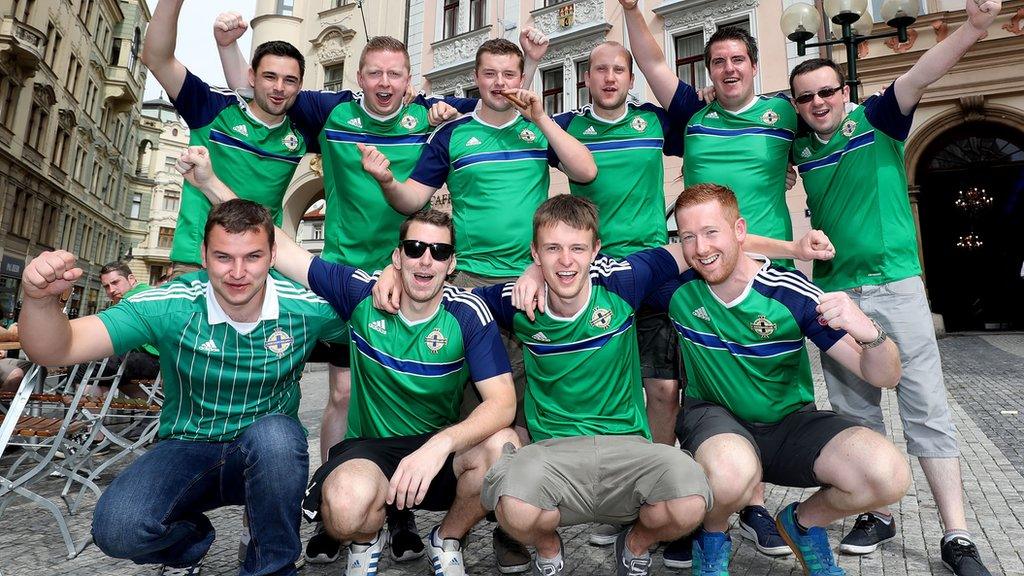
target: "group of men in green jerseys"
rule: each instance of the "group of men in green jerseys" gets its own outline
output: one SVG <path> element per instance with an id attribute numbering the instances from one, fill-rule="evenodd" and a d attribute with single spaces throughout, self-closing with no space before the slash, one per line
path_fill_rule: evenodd
<path id="1" fill-rule="evenodd" d="M 371 38 L 359 61 L 360 93 L 300 91 L 305 66 L 300 52 L 283 41 L 257 46 L 250 68 L 234 44 L 247 27 L 238 15 L 219 16 L 214 29 L 230 86 L 252 88 L 251 100 L 205 84 L 173 57 L 181 0 L 163 0 L 155 9 L 142 57 L 190 127 L 190 146 L 178 164 L 187 181 L 172 256 L 178 277 L 161 287 L 134 294 L 100 315 L 67 321 L 57 296 L 80 276 L 71 253 L 43 253 L 26 267 L 21 342 L 35 361 L 64 365 L 152 344 L 159 353 L 166 396 L 158 445 L 130 466 L 102 495 L 92 522 L 95 541 L 109 555 L 162 565 L 166 574 L 196 574 L 215 534 L 204 511 L 232 503 L 246 506 L 241 574 L 293 574 L 300 555 L 298 513 L 323 524 L 304 557 L 332 562 L 348 541 L 347 575 L 375 574 L 385 547 L 396 561 L 427 555 L 434 574 L 465 574 L 461 539 L 492 510 L 497 569 L 559 575 L 567 568 L 557 526 L 599 521 L 591 541 L 615 545 L 616 574 L 648 574 L 651 547 L 666 540 L 665 564 L 709 575 L 728 574 L 730 515 L 739 511 L 743 531 L 765 554 L 795 553 L 807 574 L 840 574 L 822 526 L 860 513 L 839 550 L 863 555 L 897 534 L 888 508 L 910 485 L 906 460 L 884 436 L 879 389 L 895 385 L 909 453 L 919 458 L 943 520 L 942 559 L 957 575 L 988 574 L 966 529 L 957 447 L 923 285 L 907 195 L 902 146 L 920 98 L 985 32 L 1000 10 L 999 0 L 967 0 L 967 21 L 888 87 L 850 111 L 842 70 L 829 60 L 812 59 L 792 70 L 790 99 L 754 95 L 757 43 L 744 31 L 724 27 L 707 42 L 704 59 L 715 91 L 708 105 L 668 67 L 634 0 L 621 0 L 632 53 L 613 41 L 594 47 L 585 78 L 592 104 L 550 119 L 537 95 L 524 89 L 526 59 L 519 47 L 501 38 L 485 42 L 477 52 L 475 76 L 481 99 L 406 99 L 411 73 L 405 45 L 391 38 Z M 324 253 L 314 259 L 279 229 L 285 187 L 306 152 L 322 153 L 327 207 Z M 309 483 L 305 436 L 297 420 L 299 373 L 317 340 L 328 342 L 333 365 L 351 365 L 351 380 L 335 369 L 321 435 L 321 467 Z M 685 188 L 674 205 L 680 244 L 666 247 L 662 161 L 664 155 L 683 155 Z M 789 163 L 802 175 L 814 231 L 794 242 L 785 196 Z M 764 509 L 762 481 L 822 489 L 773 517 Z M 805 337 L 820 347 L 833 412 L 815 409 Z M 423 545 L 408 512 L 414 507 L 448 512 Z M 661 107 L 630 102 L 634 56 Z M 568 174 L 571 194 L 548 199 L 549 165 Z M 452 216 L 423 208 L 445 183 L 452 196 Z M 546 42 L 530 29 L 520 40 L 533 63 L 543 55 Z M 792 258 L 814 259 L 814 284 L 788 266 Z M 680 411 L 680 353 L 687 383 Z"/>

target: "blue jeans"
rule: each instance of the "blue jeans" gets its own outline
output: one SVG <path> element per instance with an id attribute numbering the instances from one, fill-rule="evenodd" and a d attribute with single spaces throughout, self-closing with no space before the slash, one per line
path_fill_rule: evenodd
<path id="1" fill-rule="evenodd" d="M 213 527 L 204 512 L 228 505 L 245 505 L 252 539 L 240 575 L 293 575 L 301 547 L 299 536 L 300 508 L 308 474 L 308 450 L 304 431 L 296 419 L 276 413 L 260 418 L 233 441 L 220 443 L 174 440 L 163 440 L 135 461 L 116 478 L 99 499 L 93 517 L 92 532 L 96 545 L 110 557 L 130 559 L 138 564 L 164 564 L 175 568 L 196 564 L 207 552 L 216 536 Z"/>

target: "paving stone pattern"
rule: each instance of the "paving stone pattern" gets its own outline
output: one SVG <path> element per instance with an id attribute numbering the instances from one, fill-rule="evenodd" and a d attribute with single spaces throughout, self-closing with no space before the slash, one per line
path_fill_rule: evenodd
<path id="1" fill-rule="evenodd" d="M 952 336 L 939 341 L 951 406 L 960 435 L 968 521 L 982 553 L 994 575 L 1024 576 L 1024 421 L 1024 334 Z M 53 518 L 19 498 L 0 517 L 0 573 L 4 576 L 63 575 L 155 575 L 158 568 L 109 559 L 92 545 L 76 558 L 68 561 Z M 936 507 L 918 463 L 912 461 L 913 483 L 907 496 L 895 507 L 899 537 L 873 554 L 861 557 L 841 556 L 838 563 L 851 575 L 915 576 L 951 574 L 939 561 L 940 528 Z M 241 509 L 233 506 L 210 514 L 218 536 L 205 561 L 204 576 L 238 574 L 236 555 Z M 611 549 L 588 546 L 588 525 L 563 529 L 568 575 L 614 574 Z M 734 528 L 734 552 L 730 573 L 734 576 L 786 576 L 802 574 L 793 558 L 771 559 L 760 555 Z M 310 458 L 313 468 L 319 463 L 318 433 L 321 410 L 327 398 L 326 371 L 309 371 L 302 380 L 303 396 L 300 417 L 310 432 Z M 494 525 L 482 522 L 469 537 L 465 557 L 469 574 L 495 574 L 490 532 Z M 774 511 L 792 501 L 804 498 L 810 491 L 768 486 L 767 507 Z M 887 391 L 882 399 L 891 438 L 905 450 L 894 394 Z M 424 560 L 398 565 L 385 557 L 380 573 L 395 575 L 431 574 Z M 88 498 L 71 531 L 78 537 L 86 537 L 96 499 Z M 339 575 L 345 566 L 340 562 L 328 565 L 308 565 L 298 573 L 304 576 Z M 829 536 L 835 544 L 854 523 L 852 517 L 830 527 Z M 423 534 L 441 518 L 437 513 L 418 514 L 419 528 Z M 675 571 L 662 566 L 660 550 L 656 551 L 654 574 L 689 574 L 689 570 Z M 63 483 L 53 478 L 42 492 L 56 500 Z M 819 370 L 815 373 L 817 392 L 824 405 L 824 391 Z M 312 534 L 312 525 L 303 525 L 304 540 Z M 113 476 L 109 473 L 99 484 L 105 487 Z M 1015 409 L 1018 414 L 1000 414 Z M 9 456 L 0 465 L 10 465 Z M 815 356 L 811 365 L 819 366 Z"/>

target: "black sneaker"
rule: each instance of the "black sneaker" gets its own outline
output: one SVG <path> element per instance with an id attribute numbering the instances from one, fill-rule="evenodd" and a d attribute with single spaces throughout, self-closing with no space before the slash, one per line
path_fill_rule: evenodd
<path id="1" fill-rule="evenodd" d="M 757 550 L 761 553 L 768 556 L 782 556 L 789 555 L 792 551 L 778 532 L 774 519 L 763 506 L 748 506 L 742 509 L 739 514 L 739 522 L 741 529 L 741 534 L 746 538 L 754 542 Z"/>
<path id="2" fill-rule="evenodd" d="M 492 544 L 498 569 L 501 574 L 509 574 L 525 572 L 531 570 L 531 556 L 529 550 L 521 543 L 516 540 L 499 526 L 496 526 L 492 533 Z"/>
<path id="3" fill-rule="evenodd" d="M 425 553 L 424 544 L 418 533 L 413 511 L 407 510 L 390 510 L 387 518 L 388 530 L 390 534 L 390 557 L 397 562 L 405 562 L 423 557 Z"/>
<path id="4" fill-rule="evenodd" d="M 666 545 L 663 551 L 663 562 L 666 567 L 678 569 L 681 568 L 690 568 L 692 564 L 693 540 L 692 534 L 680 538 Z"/>
<path id="5" fill-rule="evenodd" d="M 852 529 L 840 542 L 839 551 L 843 553 L 857 555 L 869 554 L 875 551 L 879 545 L 895 538 L 896 534 L 896 523 L 893 517 L 887 525 L 879 516 L 869 512 L 858 516 Z"/>
<path id="6" fill-rule="evenodd" d="M 317 523 L 316 531 L 307 543 L 305 550 L 305 558 L 309 563 L 320 564 L 324 564 L 334 562 L 340 557 L 341 551 L 341 543 L 336 540 L 325 531 L 322 523 Z"/>
<path id="7" fill-rule="evenodd" d="M 982 562 L 976 546 L 972 541 L 964 537 L 956 536 L 941 544 L 941 555 L 942 561 L 956 576 L 992 576 Z"/>

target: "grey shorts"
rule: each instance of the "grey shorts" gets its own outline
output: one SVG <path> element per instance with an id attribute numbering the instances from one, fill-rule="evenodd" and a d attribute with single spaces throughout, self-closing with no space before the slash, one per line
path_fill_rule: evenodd
<path id="1" fill-rule="evenodd" d="M 648 378 L 679 381 L 680 377 L 680 352 L 678 346 L 678 337 L 667 312 L 658 312 L 642 307 L 636 314 L 636 329 L 641 365 L 641 374 L 644 379 Z"/>
<path id="2" fill-rule="evenodd" d="M 666 501 L 691 496 L 701 496 L 709 511 L 712 505 L 712 496 L 704 470 L 686 453 L 674 447 L 653 443 L 639 436 L 581 436 L 543 440 L 516 450 L 506 445 L 506 451 L 485 476 L 481 498 L 485 509 L 494 510 L 501 496 L 510 496 L 542 509 L 560 511 L 560 525 L 572 525 L 590 522 L 624 524 L 635 521 L 643 504 Z"/>
<path id="3" fill-rule="evenodd" d="M 914 277 L 876 286 L 865 286 L 846 291 L 855 303 L 870 317 L 876 320 L 893 339 L 901 351 L 902 375 L 896 393 L 908 453 L 917 457 L 954 458 L 959 456 L 956 430 L 952 422 L 931 313 L 921 277 Z M 880 403 L 881 390 L 861 380 L 823 353 L 822 364 L 830 402 L 835 412 L 855 418 L 868 427 L 884 435 L 885 431 Z"/>
<path id="4" fill-rule="evenodd" d="M 523 402 L 526 383 L 522 344 L 509 332 L 505 330 L 500 330 L 500 335 L 510 360 L 516 395 L 517 406 L 514 424 L 526 428 Z M 456 286 L 466 289 L 489 286 L 516 280 L 518 278 L 492 278 L 461 271 L 452 278 L 451 283 Z M 461 409 L 461 419 L 465 419 L 482 401 L 476 389 L 470 385 L 463 397 L 463 403 Z"/>

